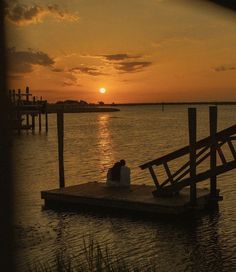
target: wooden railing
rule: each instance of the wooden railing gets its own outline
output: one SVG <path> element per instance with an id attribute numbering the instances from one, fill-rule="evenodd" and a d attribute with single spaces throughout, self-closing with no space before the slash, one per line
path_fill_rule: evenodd
<path id="1" fill-rule="evenodd" d="M 216 107 L 211 107 L 211 112 L 215 113 L 215 117 L 213 117 L 210 127 L 212 126 L 211 135 L 199 141 L 194 141 L 196 138 L 192 132 L 191 123 L 190 126 L 190 145 L 184 147 L 159 158 L 140 165 L 140 169 L 148 169 L 156 186 L 157 190 L 155 194 L 159 196 L 176 194 L 184 187 L 189 185 L 193 187 L 193 192 L 195 189 L 197 181 L 198 182 L 211 178 L 211 191 L 214 195 L 216 192 L 216 176 L 223 173 L 236 168 L 236 151 L 233 142 L 236 138 L 236 124 L 219 132 L 216 133 Z M 189 160 L 178 168 L 178 169 L 172 172 L 170 168 L 170 163 L 179 158 L 186 156 L 189 156 Z M 154 169 L 154 166 L 160 166 L 162 165 L 166 173 L 167 179 L 161 182 L 160 182 Z M 197 174 L 196 168 L 198 165 L 210 158 L 210 168 Z M 226 144 L 232 156 L 231 160 L 227 160 L 223 148 Z M 194 113 L 189 112 L 189 121 L 194 120 Z M 217 165 L 216 159 L 217 153 L 222 164 Z M 192 195 L 196 195 L 195 191 Z M 195 129 L 196 127 L 196 121 L 195 123 Z M 191 136 L 191 132 L 193 136 Z M 191 141 L 192 137 L 193 141 Z"/>

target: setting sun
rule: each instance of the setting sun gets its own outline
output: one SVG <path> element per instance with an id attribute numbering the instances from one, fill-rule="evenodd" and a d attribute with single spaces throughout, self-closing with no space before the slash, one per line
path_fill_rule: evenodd
<path id="1" fill-rule="evenodd" d="M 106 93 L 106 89 L 102 87 L 102 88 L 99 89 L 99 92 L 102 94 Z"/>

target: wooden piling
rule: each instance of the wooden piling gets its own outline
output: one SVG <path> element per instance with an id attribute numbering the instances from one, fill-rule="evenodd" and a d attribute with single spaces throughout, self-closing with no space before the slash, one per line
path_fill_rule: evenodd
<path id="1" fill-rule="evenodd" d="M 217 144 L 215 136 L 217 132 L 217 108 L 216 106 L 213 106 L 209 107 L 209 112 L 210 130 L 211 143 L 210 152 L 210 166 L 211 170 L 215 172 L 216 167 L 217 163 L 216 153 L 217 149 Z M 212 197 L 216 197 L 217 191 L 217 179 L 216 175 L 210 178 L 210 193 Z"/>
<path id="2" fill-rule="evenodd" d="M 13 88 L 12 95 L 12 101 L 15 106 L 16 100 L 16 93 L 14 89 Z"/>
<path id="3" fill-rule="evenodd" d="M 65 187 L 64 170 L 64 115 L 62 111 L 58 111 L 57 114 L 57 124 L 58 142 L 58 150 L 59 168 L 59 187 L 61 188 Z"/>
<path id="4" fill-rule="evenodd" d="M 38 115 L 38 121 L 39 131 L 40 133 L 42 128 L 41 121 L 41 112 L 39 112 Z"/>
<path id="5" fill-rule="evenodd" d="M 189 108 L 188 110 L 188 114 L 189 134 L 189 148 L 190 154 L 190 178 L 193 180 L 190 185 L 190 201 L 193 206 L 194 204 L 195 206 L 197 197 L 196 192 L 196 183 L 194 179 L 195 179 L 196 175 L 196 129 L 197 125 L 196 118 L 196 108 Z"/>
<path id="6" fill-rule="evenodd" d="M 29 88 L 27 85 L 26 90 L 26 100 L 27 104 L 29 101 L 29 91 L 30 93 Z M 26 127 L 28 130 L 29 126 L 29 114 L 26 114 Z"/>
<path id="7" fill-rule="evenodd" d="M 35 115 L 33 114 L 31 115 L 32 119 L 32 131 L 35 131 Z"/>
<path id="8" fill-rule="evenodd" d="M 17 129 L 19 136 L 21 133 L 21 114 L 19 110 L 17 110 Z"/>
<path id="9" fill-rule="evenodd" d="M 20 104 L 21 98 L 21 89 L 18 89 L 18 101 Z"/>
<path id="10" fill-rule="evenodd" d="M 162 103 L 162 112 L 164 112 L 164 103 Z"/>
<path id="11" fill-rule="evenodd" d="M 46 109 L 45 111 L 45 129 L 47 133 L 48 131 L 48 114 Z"/>

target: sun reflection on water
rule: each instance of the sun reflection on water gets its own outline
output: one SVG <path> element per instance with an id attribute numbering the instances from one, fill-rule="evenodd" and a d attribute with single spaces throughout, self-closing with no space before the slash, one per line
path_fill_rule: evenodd
<path id="1" fill-rule="evenodd" d="M 105 179 L 107 170 L 111 165 L 114 161 L 113 143 L 110 128 L 110 119 L 108 114 L 103 114 L 105 115 L 99 115 L 98 118 L 98 146 L 100 157 L 100 168 L 102 171 L 101 175 L 102 179 Z"/>

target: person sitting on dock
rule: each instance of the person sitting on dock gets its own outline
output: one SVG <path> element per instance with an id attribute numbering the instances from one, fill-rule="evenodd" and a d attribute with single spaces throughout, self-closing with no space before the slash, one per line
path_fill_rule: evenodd
<path id="1" fill-rule="evenodd" d="M 106 184 L 109 186 L 120 186 L 120 180 L 121 168 L 121 164 L 120 162 L 116 162 L 113 166 L 113 167 L 108 170 L 107 176 L 107 180 Z"/>
<path id="2" fill-rule="evenodd" d="M 130 185 L 130 172 L 131 172 L 129 167 L 126 166 L 126 162 L 123 158 L 121 161 L 120 159 L 120 166 L 121 164 L 120 173 L 120 186 L 122 186 L 129 187 Z"/>

